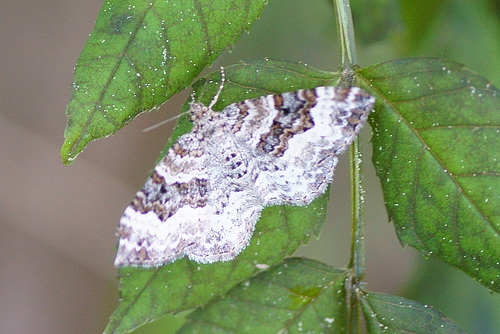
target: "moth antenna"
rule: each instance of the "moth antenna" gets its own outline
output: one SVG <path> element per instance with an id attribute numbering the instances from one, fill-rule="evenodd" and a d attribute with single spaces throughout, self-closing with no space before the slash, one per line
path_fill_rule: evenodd
<path id="1" fill-rule="evenodd" d="M 221 67 L 220 71 L 221 73 L 221 83 L 217 92 L 213 99 L 210 103 L 208 107 L 208 109 L 210 109 L 211 111 L 212 108 L 218 100 L 220 94 L 224 86 L 225 80 L 225 74 L 224 67 Z"/>
<path id="2" fill-rule="evenodd" d="M 221 67 L 221 83 L 217 92 L 210 104 L 209 103 L 208 109 L 212 109 L 212 108 L 215 104 L 216 103 L 223 88 L 225 81 L 225 74 L 224 67 Z M 163 125 L 168 123 L 181 117 L 184 113 L 181 113 L 177 115 L 167 119 L 149 127 L 142 130 L 142 132 L 147 132 L 155 129 Z M 195 93 L 194 90 L 191 94 L 191 100 L 190 104 L 191 106 L 195 104 Z"/>
<path id="3" fill-rule="evenodd" d="M 164 125 L 181 117 L 188 112 L 183 112 L 175 116 L 169 118 L 153 125 L 142 130 L 140 131 L 143 132 L 148 132 Z"/>

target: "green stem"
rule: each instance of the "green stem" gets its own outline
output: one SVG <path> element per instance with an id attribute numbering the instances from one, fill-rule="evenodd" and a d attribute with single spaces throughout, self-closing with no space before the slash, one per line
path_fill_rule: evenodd
<path id="1" fill-rule="evenodd" d="M 365 263 L 364 227 L 362 219 L 362 207 L 363 185 L 361 173 L 361 168 L 362 154 L 358 139 L 357 137 L 351 146 L 350 150 L 351 166 L 350 164 L 351 174 L 351 191 L 352 197 L 351 201 L 352 207 L 352 228 L 351 255 L 349 267 L 354 268 L 355 274 L 355 280 L 359 282 L 363 279 Z M 354 38 L 354 32 L 349 0 L 334 0 L 340 37 L 341 41 L 343 77 L 346 84 L 352 85 L 354 77 L 354 72 L 352 68 L 356 63 L 356 54 Z"/>
<path id="2" fill-rule="evenodd" d="M 354 32 L 349 0 L 334 0 L 334 4 L 337 17 L 336 21 L 340 39 L 342 58 L 341 60 L 343 72 L 344 82 L 346 86 L 351 86 L 354 75 L 354 73 L 351 67 L 357 64 L 355 44 Z"/>
<path id="3" fill-rule="evenodd" d="M 356 290 L 359 283 L 363 281 L 364 277 L 365 261 L 365 251 L 364 224 L 362 219 L 363 207 L 363 197 L 364 193 L 362 175 L 362 153 L 358 138 L 356 138 L 350 148 L 351 193 L 352 227 L 350 261 L 348 267 L 353 270 L 352 275 L 347 286 L 349 303 L 349 322 L 348 333 L 359 333 L 361 329 L 360 324 L 361 324 L 362 312 L 356 297 Z M 342 72 L 343 82 L 345 86 L 352 86 L 354 81 L 354 72 L 353 67 L 357 64 L 354 33 L 352 18 L 349 0 L 334 0 L 335 9 L 337 17 L 337 25 L 340 38 L 342 57 Z"/>
<path id="4" fill-rule="evenodd" d="M 351 249 L 351 253 L 349 267 L 354 268 L 355 278 L 358 283 L 364 280 L 365 258 L 365 244 L 363 214 L 363 198 L 364 194 L 362 172 L 362 151 L 357 137 L 350 148 L 351 162 L 350 164 L 351 176 L 352 228 Z"/>

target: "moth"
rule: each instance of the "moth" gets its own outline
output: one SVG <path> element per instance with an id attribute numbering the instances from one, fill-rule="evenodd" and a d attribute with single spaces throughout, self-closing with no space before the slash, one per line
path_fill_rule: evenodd
<path id="1" fill-rule="evenodd" d="M 125 211 L 118 226 L 119 240 L 115 266 L 156 267 L 185 256 L 200 263 L 232 260 L 248 245 L 263 207 L 275 205 L 306 205 L 325 191 L 332 180 L 339 155 L 344 152 L 361 130 L 375 101 L 374 97 L 357 87 L 335 87 L 328 86 L 260 97 L 228 105 L 220 113 L 212 110 L 218 94 L 209 106 L 192 102 L 189 110 L 193 126 L 192 131 L 181 136 L 172 146 Z"/>

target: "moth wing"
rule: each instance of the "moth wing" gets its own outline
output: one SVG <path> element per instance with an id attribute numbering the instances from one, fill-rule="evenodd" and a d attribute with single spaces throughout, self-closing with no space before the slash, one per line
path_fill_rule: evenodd
<path id="1" fill-rule="evenodd" d="M 324 192 L 333 178 L 333 173 L 340 154 L 344 152 L 361 130 L 374 103 L 374 97 L 356 87 L 348 88 L 327 86 L 276 95 L 270 95 L 243 102 L 248 108 L 234 135 L 242 146 L 248 146 L 249 158 L 254 161 L 259 171 L 256 186 L 264 199 L 264 205 L 288 204 L 295 205 L 306 205 Z"/>
<path id="2" fill-rule="evenodd" d="M 242 251 L 248 244 L 262 209 L 261 201 L 255 195 L 255 190 L 248 181 L 251 173 L 241 178 L 236 178 L 233 174 L 239 171 L 230 167 L 236 164 L 235 158 L 226 161 L 222 152 L 231 152 L 234 147 L 225 148 L 224 145 L 216 146 L 217 137 L 224 134 L 215 135 L 208 141 L 200 140 L 197 132 L 182 135 L 155 168 L 153 173 L 126 209 L 120 221 L 118 229 L 119 240 L 115 266 L 155 267 L 173 261 L 186 255 L 191 259 L 201 263 L 230 260 Z M 231 153 L 230 156 L 239 156 Z"/>

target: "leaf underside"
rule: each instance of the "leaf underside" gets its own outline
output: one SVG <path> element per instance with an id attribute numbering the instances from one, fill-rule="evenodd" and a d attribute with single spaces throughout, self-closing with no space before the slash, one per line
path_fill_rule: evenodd
<path id="1" fill-rule="evenodd" d="M 105 333 L 120 333 L 129 331 L 145 322 L 154 320 L 168 313 L 174 313 L 204 304 L 216 296 L 224 294 L 236 285 L 252 276 L 263 267 L 274 265 L 295 251 L 300 244 L 308 241 L 312 235 L 318 235 L 326 213 L 328 192 L 305 207 L 278 206 L 265 208 L 257 225 L 249 246 L 232 261 L 201 264 L 183 258 L 159 268 L 154 269 L 120 268 L 121 301 L 111 318 Z M 302 64 L 282 61 L 267 60 L 260 62 L 247 62 L 227 67 L 225 71 L 226 79 L 225 84 L 214 110 L 219 110 L 231 103 L 258 96 L 338 83 L 339 75 L 329 72 L 320 71 Z M 220 86 L 220 72 L 215 72 L 195 85 L 195 95 L 207 106 Z M 190 122 L 181 119 L 166 150 L 176 138 L 190 129 Z"/>
<path id="2" fill-rule="evenodd" d="M 364 80 L 377 99 L 376 112 L 372 113 L 370 121 L 374 130 L 373 145 L 373 160 L 382 185 L 387 210 L 390 218 L 395 224 L 397 234 L 403 245 L 408 244 L 427 255 L 436 257 L 460 269 L 493 291 L 500 292 L 500 92 L 486 79 L 453 62 L 437 59 L 419 58 L 389 61 L 360 70 L 359 80 Z"/>
<path id="3" fill-rule="evenodd" d="M 173 95 L 186 87 L 229 46 L 233 44 L 242 32 L 249 29 L 251 25 L 260 15 L 267 0 L 198 0 L 176 1 L 145 1 L 141 0 L 125 1 L 105 1 L 98 16 L 94 29 L 89 37 L 76 65 L 73 83 L 73 93 L 66 110 L 68 121 L 64 136 L 65 140 L 61 150 L 61 156 L 64 164 L 70 164 L 90 141 L 111 135 L 128 123 L 141 112 L 157 108 Z"/>

